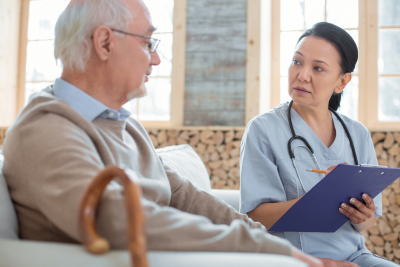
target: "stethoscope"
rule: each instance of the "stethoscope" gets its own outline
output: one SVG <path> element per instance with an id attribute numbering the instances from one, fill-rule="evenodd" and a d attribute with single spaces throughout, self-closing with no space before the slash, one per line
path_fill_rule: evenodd
<path id="1" fill-rule="evenodd" d="M 298 177 L 303 190 L 306 191 L 296 165 L 294 151 L 291 147 L 291 144 L 293 140 L 298 139 L 302 141 L 306 145 L 300 145 L 295 148 L 302 147 L 306 148 L 311 154 L 312 155 L 315 162 L 318 167 L 318 169 L 321 169 L 317 159 L 315 155 L 314 151 L 306 139 L 303 137 L 295 134 L 291 118 L 291 110 L 293 102 L 293 100 L 292 100 L 289 105 L 288 114 L 288 120 L 292 136 L 288 142 L 288 148 L 289 154 Z M 343 121 L 337 113 L 330 106 L 329 109 L 338 119 L 342 125 L 350 142 L 351 147 L 353 156 L 354 158 L 355 165 L 358 165 L 358 161 L 353 141 L 349 132 L 348 129 Z"/>

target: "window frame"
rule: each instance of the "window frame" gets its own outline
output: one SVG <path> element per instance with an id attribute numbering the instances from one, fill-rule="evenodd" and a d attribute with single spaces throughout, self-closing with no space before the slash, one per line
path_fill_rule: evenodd
<path id="1" fill-rule="evenodd" d="M 378 50 L 379 34 L 378 13 L 378 0 L 359 0 L 359 2 L 365 2 L 365 28 L 367 29 L 366 36 L 367 41 L 366 46 L 367 55 L 366 56 L 366 82 L 367 94 L 365 97 L 367 100 L 364 109 L 366 115 L 365 119 L 366 123 L 365 124 L 370 131 L 396 131 L 400 130 L 400 122 L 382 122 L 378 120 L 378 112 L 379 76 L 386 77 L 400 77 L 400 75 L 380 75 L 378 71 Z M 395 27 L 381 27 L 384 28 L 400 28 L 400 26 Z"/>
<path id="2" fill-rule="evenodd" d="M 173 52 L 172 63 L 171 84 L 170 121 L 140 121 L 144 127 L 163 127 L 178 126 L 182 125 L 183 119 L 183 97 L 178 97 L 184 95 L 185 59 L 186 33 L 186 0 L 174 0 L 174 13 L 173 32 Z M 19 46 L 18 71 L 16 99 L 16 117 L 25 105 L 26 63 L 27 56 L 28 34 L 29 10 L 30 2 L 39 0 L 21 0 L 20 33 Z"/>
<path id="3" fill-rule="evenodd" d="M 378 21 L 378 0 L 358 0 L 359 8 L 359 25 L 358 29 L 359 33 L 359 70 L 357 75 L 359 79 L 358 121 L 364 124 L 370 132 L 377 131 L 396 131 L 400 130 L 400 122 L 380 122 L 378 119 L 378 79 L 379 75 L 378 70 L 378 32 L 379 28 Z M 281 0 L 271 0 L 271 72 L 270 107 L 276 107 L 280 102 L 280 4 Z"/>
<path id="4" fill-rule="evenodd" d="M 21 0 L 20 32 L 19 49 L 18 67 L 17 90 L 17 99 L 16 117 L 20 111 L 21 111 L 25 104 L 25 91 L 26 61 L 27 55 L 28 33 L 29 11 L 29 5 L 31 0 Z"/>

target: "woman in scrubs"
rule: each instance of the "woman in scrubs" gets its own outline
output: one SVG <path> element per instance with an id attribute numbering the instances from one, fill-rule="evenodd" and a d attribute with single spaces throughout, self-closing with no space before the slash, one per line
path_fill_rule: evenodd
<path id="1" fill-rule="evenodd" d="M 355 164 L 349 140 L 340 121 L 329 111 L 328 106 L 337 111 L 340 104 L 342 92 L 350 81 L 358 58 L 357 46 L 351 36 L 341 28 L 329 23 L 322 22 L 316 24 L 299 38 L 288 72 L 288 91 L 293 101 L 290 113 L 295 133 L 305 138 L 311 146 L 322 170 L 331 170 L 334 165 L 345 162 Z M 295 139 L 292 143 L 292 150 L 294 154 L 299 175 L 297 175 L 287 149 L 288 142 L 292 135 L 288 120 L 289 103 L 282 103 L 270 111 L 254 118 L 248 124 L 242 140 L 240 160 L 241 172 L 241 198 L 240 211 L 269 228 L 300 198 L 325 176 L 321 174 L 308 172 L 305 169 L 318 169 L 314 158 L 301 140 Z M 352 208 L 344 202 L 337 210 L 348 217 L 349 221 L 334 233 L 308 232 L 270 232 L 275 235 L 288 240 L 299 249 L 313 256 L 340 261 L 352 262 L 362 266 L 399 266 L 396 264 L 373 254 L 364 246 L 365 238 L 360 232 L 368 229 L 374 224 L 375 218 L 382 215 L 381 194 L 373 199 L 364 193 L 362 202 L 354 198 L 349 201 L 358 208 Z M 378 165 L 373 144 L 369 132 L 362 124 L 343 115 L 339 115 L 346 125 L 353 140 L 359 163 Z"/>

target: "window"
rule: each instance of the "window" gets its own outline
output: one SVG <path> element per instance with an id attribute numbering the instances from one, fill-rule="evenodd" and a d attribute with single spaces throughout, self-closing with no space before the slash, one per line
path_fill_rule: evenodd
<path id="1" fill-rule="evenodd" d="M 287 93 L 287 72 L 296 42 L 305 29 L 312 27 L 316 22 L 325 21 L 333 23 L 345 29 L 354 39 L 359 49 L 359 61 L 353 74 L 353 79 L 345 89 L 341 104 L 340 112 L 365 124 L 371 131 L 394 130 L 400 129 L 400 65 L 397 63 L 400 59 L 400 18 L 398 14 L 400 10 L 400 2 L 395 0 L 380 0 L 374 1 L 360 0 L 273 0 L 271 7 L 271 91 L 271 108 L 290 98 Z"/>
<path id="2" fill-rule="evenodd" d="M 60 63 L 55 61 L 53 52 L 54 50 L 54 28 L 58 17 L 71 0 L 30 0 L 29 4 L 29 13 L 26 46 L 25 87 L 24 94 L 19 102 L 27 103 L 31 94 L 39 91 L 53 83 L 55 79 L 61 75 L 62 67 Z M 174 0 L 144 0 L 152 15 L 153 24 L 157 27 L 157 31 L 152 36 L 162 40 L 157 51 L 161 59 L 161 64 L 154 68 L 147 84 L 148 94 L 145 98 L 136 99 L 127 103 L 124 107 L 131 111 L 133 115 L 141 121 L 170 121 L 170 115 L 171 75 L 172 68 L 173 20 Z"/>
<path id="3" fill-rule="evenodd" d="M 400 10 L 400 5 L 399 1 L 391 0 L 380 0 L 378 4 L 378 30 L 379 34 L 378 47 L 378 71 L 379 75 L 378 80 L 378 120 L 382 122 L 400 122 L 400 38 L 400 18 L 399 14 Z"/>
<path id="4" fill-rule="evenodd" d="M 27 103 L 31 94 L 39 91 L 53 83 L 56 78 L 60 77 L 62 69 L 60 64 L 57 65 L 53 55 L 54 47 L 54 28 L 58 17 L 69 2 L 69 0 L 46 0 L 48 1 L 31 0 L 29 6 L 28 37 L 26 59 L 25 90 L 24 103 Z"/>
<path id="5" fill-rule="evenodd" d="M 135 99 L 127 103 L 124 107 L 131 111 L 136 118 L 141 121 L 170 121 L 170 106 L 171 84 L 172 59 L 173 29 L 173 12 L 174 0 L 160 0 L 156 1 L 152 0 L 144 0 L 145 3 L 149 9 L 152 16 L 152 21 L 157 29 L 153 36 L 154 38 L 161 39 L 159 47 L 157 51 L 161 60 L 161 65 L 154 67 L 152 73 L 146 86 L 148 95 L 143 98 Z"/>

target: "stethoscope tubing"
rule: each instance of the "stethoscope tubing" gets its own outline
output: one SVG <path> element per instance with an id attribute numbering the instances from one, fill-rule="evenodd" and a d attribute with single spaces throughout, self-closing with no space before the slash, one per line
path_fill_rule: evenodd
<path id="1" fill-rule="evenodd" d="M 292 100 L 289 105 L 288 114 L 288 120 L 290 128 L 292 135 L 288 142 L 288 151 L 297 175 L 299 179 L 301 185 L 304 191 L 307 192 L 303 184 L 295 162 L 295 157 L 294 152 L 291 145 L 293 141 L 297 139 L 302 141 L 313 157 L 319 170 L 320 169 L 321 169 L 317 159 L 315 155 L 314 151 L 311 146 L 305 138 L 301 136 L 295 134 L 294 128 L 292 123 L 291 114 L 291 110 L 293 102 L 293 100 Z M 347 127 L 336 111 L 329 107 L 329 109 L 338 119 L 342 125 L 345 131 L 350 143 L 355 164 L 355 165 L 359 165 L 358 160 L 353 141 Z"/>

